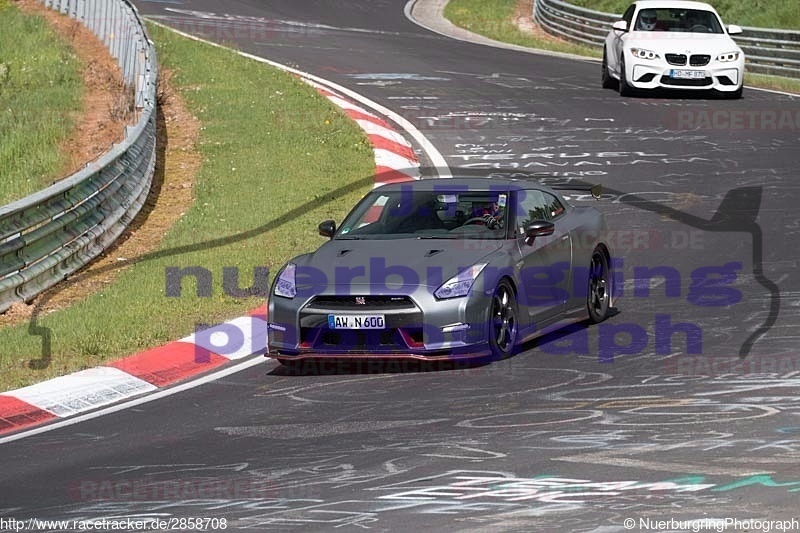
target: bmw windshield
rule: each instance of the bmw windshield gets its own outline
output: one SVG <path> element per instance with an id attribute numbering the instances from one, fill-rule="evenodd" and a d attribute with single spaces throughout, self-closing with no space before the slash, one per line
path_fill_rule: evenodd
<path id="1" fill-rule="evenodd" d="M 712 11 L 692 9 L 655 8 L 640 9 L 634 28 L 638 31 L 652 31 L 698 33 L 720 34 L 724 33 L 722 25 L 716 15 Z"/>

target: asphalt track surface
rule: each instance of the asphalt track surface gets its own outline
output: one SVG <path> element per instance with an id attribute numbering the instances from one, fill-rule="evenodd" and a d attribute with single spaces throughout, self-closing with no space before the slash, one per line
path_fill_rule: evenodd
<path id="1" fill-rule="evenodd" d="M 602 182 L 609 193 L 596 205 L 607 214 L 620 264 L 618 313 L 603 324 L 541 339 L 510 360 L 472 368 L 327 367 L 292 376 L 270 361 L 171 397 L 2 445 L 0 460 L 0 516 L 73 519 L 110 517 L 225 518 L 229 529 L 320 531 L 368 529 L 375 531 L 626 531 L 625 518 L 635 519 L 634 530 L 648 530 L 640 520 L 800 519 L 800 357 L 797 353 L 799 317 L 797 181 L 800 158 L 800 98 L 749 89 L 738 102 L 680 94 L 621 99 L 614 91 L 600 89 L 598 63 L 519 53 L 456 41 L 414 25 L 405 17 L 403 1 L 248 1 L 205 1 L 138 2 L 141 12 L 166 24 L 329 79 L 381 103 L 414 123 L 445 157 L 451 170 Z M 658 268 L 671 279 L 635 282 L 636 269 Z M 701 339 L 670 331 L 679 322 Z"/>

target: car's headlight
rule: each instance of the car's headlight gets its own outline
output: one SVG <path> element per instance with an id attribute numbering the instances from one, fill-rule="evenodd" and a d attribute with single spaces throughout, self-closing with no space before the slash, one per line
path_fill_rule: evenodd
<path id="1" fill-rule="evenodd" d="M 642 59 L 653 60 L 661 57 L 655 52 L 650 50 L 638 48 L 631 48 L 631 52 L 633 56 Z"/>
<path id="2" fill-rule="evenodd" d="M 443 284 L 434 292 L 434 296 L 438 299 L 446 299 L 466 296 L 469 292 L 478 276 L 487 265 L 487 263 L 482 263 L 474 265 L 467 269 L 460 272 Z"/>
<path id="3" fill-rule="evenodd" d="M 721 54 L 717 57 L 717 61 L 722 62 L 730 62 L 738 60 L 740 53 L 741 52 L 735 51 Z"/>
<path id="4" fill-rule="evenodd" d="M 295 278 L 296 265 L 289 263 L 280 273 L 274 287 L 274 293 L 275 295 L 287 298 L 294 298 L 297 293 Z"/>

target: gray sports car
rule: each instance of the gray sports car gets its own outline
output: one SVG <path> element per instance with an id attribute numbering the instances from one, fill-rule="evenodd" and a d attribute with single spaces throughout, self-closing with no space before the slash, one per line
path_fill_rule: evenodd
<path id="1" fill-rule="evenodd" d="M 387 185 L 373 190 L 360 201 L 338 227 L 334 221 L 321 222 L 318 232 L 330 240 L 314 252 L 295 257 L 281 269 L 272 284 L 268 305 L 268 356 L 285 363 L 308 358 L 406 358 L 437 360 L 481 357 L 502 358 L 513 354 L 521 342 L 584 318 L 596 323 L 607 318 L 612 301 L 611 251 L 604 237 L 607 233 L 604 217 L 595 207 L 570 205 L 556 190 L 527 180 L 475 178 L 430 179 Z M 591 193 L 599 197 L 599 185 Z"/>

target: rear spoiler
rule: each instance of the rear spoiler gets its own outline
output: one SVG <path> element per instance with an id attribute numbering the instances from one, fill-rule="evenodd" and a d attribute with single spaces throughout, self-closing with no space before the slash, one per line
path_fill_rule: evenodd
<path id="1" fill-rule="evenodd" d="M 599 200 L 602 193 L 602 185 L 600 184 L 591 185 L 587 184 L 556 184 L 547 186 L 555 191 L 556 190 L 590 192 L 593 198 Z"/>

